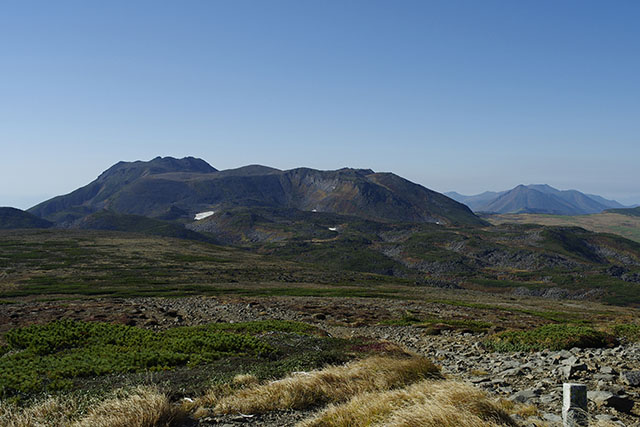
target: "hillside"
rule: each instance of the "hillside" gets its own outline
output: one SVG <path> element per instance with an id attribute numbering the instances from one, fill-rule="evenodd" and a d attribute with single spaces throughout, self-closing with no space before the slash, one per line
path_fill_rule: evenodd
<path id="1" fill-rule="evenodd" d="M 618 210 L 610 210 L 600 214 L 582 215 L 566 215 L 526 214 L 509 214 L 487 215 L 483 217 L 493 224 L 497 225 L 509 223 L 530 224 L 535 224 L 551 226 L 569 226 L 580 227 L 594 232 L 615 234 L 640 243 L 640 217 L 615 213 Z"/>
<path id="2" fill-rule="evenodd" d="M 86 216 L 74 222 L 69 228 L 93 230 L 107 230 L 138 233 L 159 236 L 214 242 L 214 240 L 202 234 L 186 229 L 182 224 L 134 215 L 119 214 L 111 211 L 104 210 Z"/>
<path id="3" fill-rule="evenodd" d="M 262 208 L 237 208 L 212 215 L 186 226 L 228 244 L 239 245 L 260 253 L 291 261 L 310 263 L 335 271 L 357 271 L 413 280 L 421 285 L 509 292 L 513 291 L 564 298 L 587 297 L 625 304 L 640 302 L 640 248 L 638 244 L 613 235 L 596 234 L 577 227 L 552 227 L 506 224 L 486 228 L 468 227 L 442 227 L 432 224 L 391 224 L 326 213 L 291 212 Z"/>
<path id="4" fill-rule="evenodd" d="M 640 217 L 640 207 L 634 207 L 636 208 L 616 209 L 610 209 L 605 212 L 609 213 L 612 213 L 617 214 L 634 217 Z"/>
<path id="5" fill-rule="evenodd" d="M 447 194 L 454 199 L 469 206 L 475 212 L 500 213 L 529 213 L 563 215 L 579 215 L 599 213 L 611 208 L 620 208 L 624 206 L 619 203 L 596 195 L 588 195 L 575 190 L 558 190 L 548 185 L 520 185 L 508 191 L 498 192 L 487 192 L 472 196 L 466 196 L 453 192 Z"/>
<path id="6" fill-rule="evenodd" d="M 334 171 L 323 171 L 301 168 L 284 171 L 256 165 L 220 172 L 200 159 L 189 158 L 179 159 L 167 158 L 155 158 L 148 162 L 118 163 L 103 173 L 93 182 L 67 195 L 55 197 L 28 210 L 33 214 L 59 224 L 67 225 L 89 214 L 106 209 L 121 214 L 131 214 L 157 218 L 190 220 L 197 212 L 214 211 L 235 206 L 256 207 L 291 208 L 304 211 L 336 213 L 383 221 L 402 222 L 436 222 L 446 224 L 484 224 L 467 207 L 443 195 L 389 173 L 379 173 L 369 170 L 347 168 Z"/>
<path id="7" fill-rule="evenodd" d="M 50 222 L 42 219 L 34 215 L 16 208 L 8 207 L 0 207 L 0 229 L 42 228 L 48 228 L 54 225 Z"/>
<path id="8" fill-rule="evenodd" d="M 390 224 L 333 214 L 249 208 L 238 208 L 194 222 L 195 230 L 181 230 L 239 247 L 217 247 L 198 242 L 141 235 L 137 233 L 100 234 L 108 231 L 74 230 L 57 230 L 51 234 L 29 235 L 17 240 L 18 234 L 6 235 L 0 265 L 12 266 L 15 276 L 5 276 L 7 288 L 0 296 L 29 295 L 43 292 L 104 294 L 136 292 L 135 287 L 152 290 L 156 293 L 208 293 L 229 292 L 239 280 L 255 291 L 264 285 L 278 287 L 280 292 L 296 294 L 304 284 L 348 284 L 347 294 L 365 292 L 370 284 L 385 284 L 376 293 L 393 292 L 394 285 L 479 290 L 487 292 L 516 293 L 557 298 L 584 298 L 622 305 L 640 306 L 640 244 L 611 235 L 593 233 L 580 228 L 506 224 L 492 227 L 462 227 L 446 228 L 433 224 Z M 115 219 L 121 230 L 128 221 L 140 219 L 104 213 L 106 225 Z M 272 271 L 259 271 L 257 261 L 279 267 Z M 147 267 L 136 266 L 141 257 L 149 257 Z M 150 232 L 158 232 L 156 223 L 152 219 Z M 186 256 L 167 253 L 171 251 L 187 251 Z M 222 254 L 211 257 L 203 255 L 212 251 Z M 155 242 L 154 256 L 148 242 Z M 134 288 L 118 285 L 135 284 Z"/>

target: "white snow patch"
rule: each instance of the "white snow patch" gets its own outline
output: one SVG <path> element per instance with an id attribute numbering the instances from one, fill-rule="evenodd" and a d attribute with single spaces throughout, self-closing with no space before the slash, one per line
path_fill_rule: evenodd
<path id="1" fill-rule="evenodd" d="M 194 218 L 194 220 L 198 221 L 213 215 L 216 212 L 212 211 L 207 211 L 205 212 L 197 213 Z"/>
<path id="2" fill-rule="evenodd" d="M 312 212 L 317 212 L 317 209 L 313 209 Z"/>
<path id="3" fill-rule="evenodd" d="M 329 227 L 328 230 L 331 231 L 337 232 L 337 227 Z"/>

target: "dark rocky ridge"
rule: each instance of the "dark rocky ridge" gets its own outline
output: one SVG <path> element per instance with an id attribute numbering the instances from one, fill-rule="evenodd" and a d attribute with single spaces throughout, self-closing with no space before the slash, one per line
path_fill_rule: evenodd
<path id="1" fill-rule="evenodd" d="M 640 207 L 634 207 L 636 208 L 618 209 L 610 209 L 605 212 L 611 213 L 615 213 L 625 215 L 627 216 L 640 217 Z"/>
<path id="2" fill-rule="evenodd" d="M 0 207 L 0 229 L 38 228 L 48 228 L 54 225 L 50 222 L 40 218 L 28 212 L 23 211 L 19 209 L 10 207 Z"/>
<path id="3" fill-rule="evenodd" d="M 93 182 L 69 194 L 46 201 L 30 209 L 31 213 L 59 224 L 69 224 L 89 214 L 105 209 L 122 214 L 131 214 L 164 219 L 172 213 L 183 211 L 189 216 L 199 212 L 234 206 L 291 208 L 306 211 L 328 212 L 355 216 L 382 221 L 479 225 L 484 223 L 465 206 L 445 196 L 390 173 L 379 173 L 366 169 L 342 169 L 334 171 L 322 171 L 306 168 L 300 168 L 284 171 L 257 165 L 219 172 L 202 160 L 193 158 L 176 159 L 159 157 L 147 162 L 120 162 L 103 173 Z"/>

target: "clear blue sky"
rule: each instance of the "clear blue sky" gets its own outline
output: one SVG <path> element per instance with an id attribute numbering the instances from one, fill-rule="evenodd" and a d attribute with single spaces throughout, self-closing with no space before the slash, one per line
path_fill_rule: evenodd
<path id="1" fill-rule="evenodd" d="M 178 1 L 108 0 L 51 1 L 7 0 L 0 2 L 0 204 L 26 208 L 49 197 L 68 192 L 93 180 L 100 172 L 119 160 L 147 160 L 159 155 L 202 157 L 219 170 L 255 163 L 286 169 L 301 166 L 329 169 L 351 166 L 391 171 L 438 191 L 455 190 L 464 194 L 507 189 L 521 183 L 546 183 L 562 189 L 572 188 L 640 204 L 640 1 L 503 0 L 436 1 L 274 0 Z"/>

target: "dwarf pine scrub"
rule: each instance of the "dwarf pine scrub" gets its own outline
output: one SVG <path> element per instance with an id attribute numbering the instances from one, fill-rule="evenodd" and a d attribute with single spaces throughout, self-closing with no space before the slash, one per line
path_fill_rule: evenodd
<path id="1" fill-rule="evenodd" d="M 124 325 L 62 320 L 43 325 L 34 325 L 10 330 L 5 337 L 6 345 L 0 347 L 0 397 L 42 391 L 63 390 L 72 386 L 72 379 L 79 377 L 90 377 L 116 373 L 136 372 L 146 370 L 165 370 L 180 366 L 194 366 L 208 363 L 223 357 L 245 355 L 268 357 L 274 353 L 274 348 L 253 334 L 266 330 L 304 330 L 303 326 L 288 322 L 257 324 L 216 325 L 175 328 L 159 332 Z"/>

